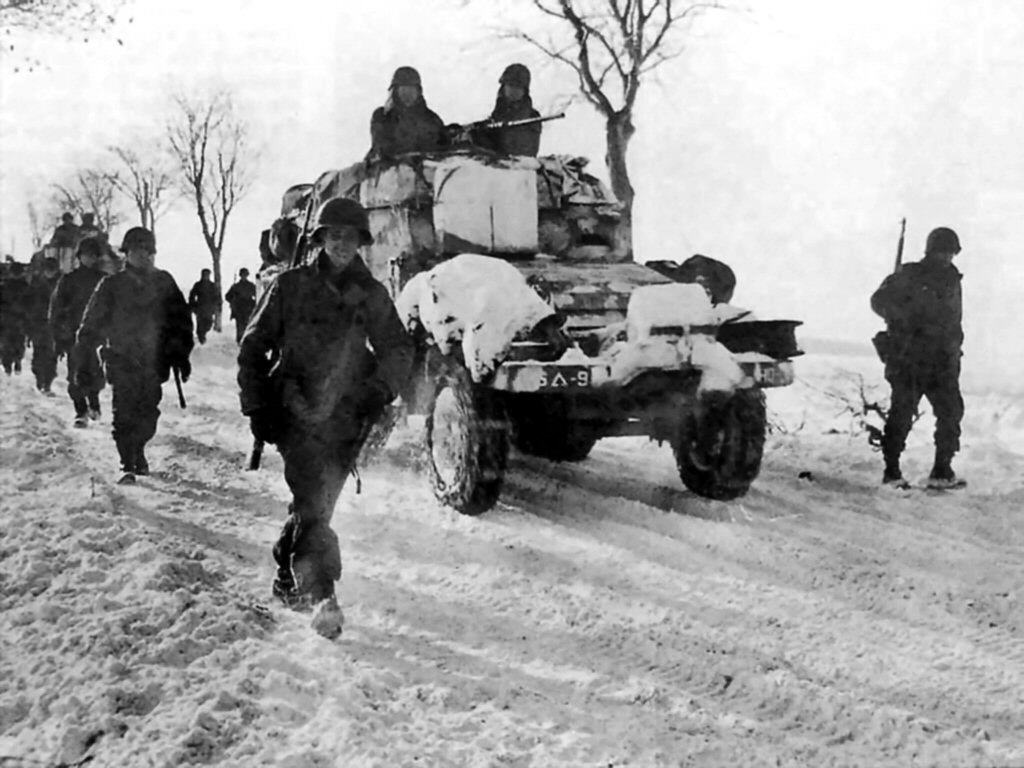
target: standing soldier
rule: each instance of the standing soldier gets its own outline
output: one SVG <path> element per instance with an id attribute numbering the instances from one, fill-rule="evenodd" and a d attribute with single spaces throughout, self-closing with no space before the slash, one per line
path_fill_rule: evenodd
<path id="1" fill-rule="evenodd" d="M 49 320 L 58 354 L 67 354 L 67 390 L 75 409 L 74 427 L 82 428 L 87 427 L 89 419 L 98 420 L 100 415 L 99 393 L 104 384 L 102 369 L 95 349 L 75 348 L 75 335 L 89 300 L 104 274 L 99 267 L 99 262 L 104 253 L 104 246 L 98 239 L 88 238 L 81 241 L 77 250 L 79 265 L 76 269 L 59 280 L 49 308 Z"/>
<path id="2" fill-rule="evenodd" d="M 188 301 L 189 308 L 196 318 L 196 336 L 200 344 L 204 344 L 207 334 L 213 325 L 215 316 L 221 306 L 221 299 L 216 287 L 210 277 L 211 273 L 210 269 L 202 269 L 200 280 L 194 284 L 189 294 Z"/>
<path id="3" fill-rule="evenodd" d="M 154 235 L 147 228 L 135 227 L 126 231 L 121 248 L 126 255 L 126 269 L 102 279 L 88 303 L 77 336 L 75 355 L 88 355 L 105 343 L 104 359 L 112 388 L 113 434 L 124 474 L 121 482 L 134 482 L 136 474 L 147 475 L 150 469 L 143 449 L 156 432 L 162 383 L 168 380 L 171 369 L 178 370 L 182 381 L 187 381 L 191 371 L 189 356 L 193 346 L 191 321 L 184 297 L 170 274 L 153 266 L 156 252 Z"/>
<path id="4" fill-rule="evenodd" d="M 73 216 L 70 212 L 66 212 L 61 216 L 62 222 L 55 228 L 49 245 L 59 248 L 75 248 L 81 236 L 79 227 L 74 223 Z"/>
<path id="5" fill-rule="evenodd" d="M 272 592 L 291 607 L 318 606 L 314 625 L 324 636 L 335 637 L 341 632 L 341 615 L 336 603 L 334 583 L 342 576 L 338 540 L 330 525 L 334 506 L 369 430 L 406 380 L 412 364 L 412 345 L 386 289 L 373 277 L 359 255 L 359 248 L 372 242 L 365 210 L 355 201 L 336 197 L 320 206 L 311 242 L 318 249 L 311 263 L 281 273 L 262 296 L 242 340 L 238 360 L 241 405 L 256 439 L 277 445 L 284 460 L 285 477 L 293 496 L 288 518 L 272 552 L 278 568 Z"/>
<path id="6" fill-rule="evenodd" d="M 49 396 L 53 396 L 51 388 L 57 372 L 57 354 L 48 318 L 49 305 L 60 275 L 57 260 L 53 258 L 44 258 L 41 267 L 41 272 L 34 275 L 29 284 L 27 304 L 27 334 L 31 342 L 33 350 L 31 368 L 36 380 L 37 390 Z"/>
<path id="7" fill-rule="evenodd" d="M 240 342 L 241 338 L 256 304 L 256 289 L 254 284 L 248 280 L 249 270 L 243 267 L 239 272 L 239 280 L 229 288 L 225 298 L 230 307 L 231 317 L 236 322 L 236 342 Z"/>
<path id="8" fill-rule="evenodd" d="M 885 280 L 871 298 L 871 307 L 887 324 L 888 344 L 884 351 L 885 375 L 892 389 L 890 408 L 883 434 L 882 447 L 885 464 L 883 483 L 899 488 L 910 487 L 901 474 L 900 460 L 921 396 L 928 398 L 935 416 L 935 459 L 927 487 L 938 489 L 958 488 L 967 484 L 952 471 L 951 460 L 959 448 L 960 424 L 964 411 L 959 385 L 963 335 L 961 323 L 962 316 L 961 275 L 951 261 L 962 250 L 956 232 L 940 226 L 927 236 L 924 260 L 904 265 Z"/>
<path id="9" fill-rule="evenodd" d="M 30 288 L 26 279 L 26 272 L 24 263 L 14 262 L 9 267 L 7 276 L 0 288 L 0 361 L 6 374 L 21 373 L 25 349 L 25 342 Z"/>

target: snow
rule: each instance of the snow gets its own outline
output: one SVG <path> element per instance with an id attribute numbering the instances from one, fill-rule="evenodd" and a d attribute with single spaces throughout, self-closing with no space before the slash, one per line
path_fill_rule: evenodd
<path id="1" fill-rule="evenodd" d="M 392 439 L 379 464 L 364 470 L 362 495 L 347 487 L 334 516 L 346 567 L 338 594 L 346 625 L 333 643 L 314 633 L 308 616 L 271 602 L 272 545 L 289 501 L 279 455 L 268 450 L 261 472 L 243 471 L 251 437 L 237 409 L 233 343 L 225 332 L 198 349 L 183 411 L 167 386 L 159 431 L 149 450 L 155 474 L 130 487 L 117 486 L 108 417 L 86 430 L 73 430 L 67 397 L 41 398 L 27 373 L 0 380 L 0 634 L 0 757 L 15 765 L 176 766 L 485 766 L 1018 765 L 1024 762 L 1024 525 L 1024 414 L 1019 400 L 968 391 L 962 451 L 954 466 L 971 483 L 962 493 L 899 493 L 879 489 L 880 461 L 841 404 L 859 391 L 887 393 L 874 358 L 818 355 L 798 359 L 798 383 L 767 394 L 772 428 L 761 474 L 748 496 L 728 504 L 703 500 L 681 489 L 669 449 L 639 438 L 603 440 L 581 464 L 556 464 L 514 454 L 500 504 L 480 518 L 463 517 L 437 505 L 427 487 L 414 419 Z M 904 470 L 918 484 L 931 464 L 931 424 L 925 415 L 912 432 Z"/>
<path id="2" fill-rule="evenodd" d="M 526 282 L 520 271 L 504 260 L 475 254 L 461 254 L 415 276 L 406 284 L 396 303 L 400 315 L 406 324 L 418 318 L 443 353 L 448 354 L 454 345 L 461 343 L 464 359 L 474 381 L 484 380 L 506 356 L 516 335 L 533 327 L 554 312 Z"/>

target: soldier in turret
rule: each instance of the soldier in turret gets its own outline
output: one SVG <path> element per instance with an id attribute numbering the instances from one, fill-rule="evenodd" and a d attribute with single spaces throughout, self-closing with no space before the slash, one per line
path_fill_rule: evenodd
<path id="1" fill-rule="evenodd" d="M 56 227 L 51 238 L 50 245 L 59 248 L 76 248 L 80 237 L 80 229 L 74 222 L 74 216 L 69 212 L 65 212 L 61 217 L 62 223 Z"/>
<path id="2" fill-rule="evenodd" d="M 421 79 L 417 70 L 408 66 L 402 66 L 395 70 L 389 89 L 389 95 L 385 105 L 375 110 L 371 120 L 371 157 L 386 158 L 410 152 L 431 152 L 447 146 L 448 139 L 444 123 L 438 115 L 429 109 L 424 99 Z"/>
<path id="3" fill-rule="evenodd" d="M 927 236 L 924 259 L 904 265 L 885 280 L 871 298 L 871 308 L 887 322 L 888 343 L 884 359 L 886 377 L 892 389 L 890 408 L 883 433 L 882 450 L 885 463 L 883 484 L 900 488 L 908 487 L 900 469 L 900 459 L 922 395 L 930 401 L 935 417 L 935 459 L 928 481 L 928 487 L 939 489 L 957 488 L 967 484 L 952 471 L 951 460 L 959 448 L 960 423 L 964 413 L 964 405 L 959 386 L 963 336 L 961 274 L 951 262 L 962 249 L 957 234 L 949 228 L 939 226 Z"/>
<path id="4" fill-rule="evenodd" d="M 281 272 L 263 294 L 242 338 L 238 360 L 241 407 L 257 440 L 277 445 L 284 460 L 284 475 L 293 496 L 288 518 L 272 551 L 278 570 L 272 593 L 292 607 L 316 607 L 315 629 L 329 638 L 341 632 L 341 615 L 335 596 L 335 583 L 342 576 L 339 542 L 330 525 L 336 502 L 370 429 L 406 382 L 412 362 L 412 344 L 385 287 L 374 279 L 358 252 L 372 241 L 365 210 L 355 201 L 336 197 L 320 206 L 311 240 L 316 253 L 311 263 Z"/>
<path id="5" fill-rule="evenodd" d="M 537 118 L 541 115 L 533 106 L 530 91 L 531 73 L 524 64 L 514 63 L 506 67 L 499 80 L 499 88 L 494 108 L 488 120 L 494 122 L 503 122 Z M 473 143 L 504 154 L 534 156 L 538 154 L 542 126 L 540 122 L 525 125 L 478 129 L 473 134 Z"/>

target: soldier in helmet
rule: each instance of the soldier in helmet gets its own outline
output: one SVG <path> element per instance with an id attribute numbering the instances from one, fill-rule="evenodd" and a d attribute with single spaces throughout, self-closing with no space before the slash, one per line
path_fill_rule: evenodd
<path id="1" fill-rule="evenodd" d="M 18 262 L 12 262 L 0 288 L 0 362 L 6 374 L 20 373 L 22 369 L 22 361 L 24 356 L 28 319 L 29 293 L 30 291 L 25 264 Z"/>
<path id="2" fill-rule="evenodd" d="M 155 267 L 155 237 L 147 228 L 133 227 L 125 233 L 121 249 L 127 256 L 124 270 L 106 277 L 98 284 L 87 305 L 78 331 L 74 355 L 88 356 L 105 343 L 104 357 L 108 378 L 112 387 L 113 435 L 124 473 L 123 482 L 134 482 L 135 475 L 150 473 L 144 447 L 156 432 L 162 383 L 168 380 L 171 369 L 178 370 L 182 381 L 187 381 L 191 372 L 189 356 L 193 346 L 191 317 L 184 296 L 170 274 Z"/>
<path id="3" fill-rule="evenodd" d="M 355 201 L 336 197 L 320 206 L 311 238 L 314 256 L 308 264 L 281 272 L 264 292 L 242 337 L 238 359 L 241 406 L 256 439 L 277 445 L 284 460 L 284 475 L 293 496 L 288 517 L 272 553 L 278 566 L 272 593 L 295 608 L 317 605 L 318 616 L 333 617 L 316 628 L 330 638 L 341 632 L 334 583 L 342 576 L 338 540 L 330 525 L 335 504 L 371 426 L 396 395 L 410 372 L 412 345 L 385 287 L 374 279 L 359 255 L 359 248 L 372 242 L 365 210 Z"/>
<path id="4" fill-rule="evenodd" d="M 488 120 L 504 122 L 540 117 L 539 112 L 533 107 L 530 91 L 531 73 L 524 64 L 514 63 L 506 67 L 499 80 L 499 88 L 494 108 Z M 534 156 L 538 154 L 542 126 L 539 122 L 535 124 L 485 129 L 474 132 L 473 139 L 474 143 L 504 154 Z"/>
<path id="5" fill-rule="evenodd" d="M 249 279 L 249 272 L 248 268 L 241 268 L 238 274 L 238 279 L 229 289 L 226 294 L 225 299 L 229 305 L 231 312 L 231 318 L 236 322 L 236 342 L 240 342 L 242 335 L 256 304 L 256 287 Z"/>
<path id="6" fill-rule="evenodd" d="M 81 235 L 79 227 L 75 224 L 73 215 L 69 212 L 66 212 L 61 216 L 62 222 L 55 228 L 49 245 L 59 248 L 75 248 Z"/>
<path id="7" fill-rule="evenodd" d="M 961 487 L 966 484 L 952 471 L 951 460 L 959 448 L 960 424 L 964 411 L 959 385 L 963 335 L 961 320 L 962 316 L 961 275 L 951 261 L 962 250 L 957 234 L 949 228 L 939 226 L 927 236 L 924 259 L 904 265 L 885 280 L 871 298 L 871 308 L 886 321 L 888 337 L 884 352 L 885 375 L 892 389 L 890 408 L 883 435 L 882 447 L 885 464 L 883 483 L 901 488 L 909 487 L 901 473 L 900 458 L 922 396 L 929 400 L 935 416 L 935 458 L 928 482 L 929 487 L 940 489 Z"/>
<path id="8" fill-rule="evenodd" d="M 431 152 L 447 146 L 448 140 L 444 123 L 438 115 L 429 109 L 424 99 L 420 76 L 415 68 L 403 66 L 395 70 L 389 89 L 389 95 L 385 105 L 374 110 L 371 121 L 371 156 L 390 157 L 410 152 Z"/>
<path id="9" fill-rule="evenodd" d="M 49 305 L 60 276 L 57 260 L 51 257 L 43 258 L 41 269 L 30 281 L 27 308 L 27 325 L 26 330 L 33 348 L 31 368 L 36 380 L 37 389 L 48 396 L 53 396 L 51 385 L 57 374 L 57 354 L 48 318 Z"/>
<path id="10" fill-rule="evenodd" d="M 80 242 L 76 254 L 80 265 L 58 281 L 49 308 L 49 321 L 58 354 L 67 354 L 67 390 L 75 410 L 74 426 L 78 428 L 88 427 L 89 419 L 98 420 L 101 412 L 99 393 L 105 384 L 96 350 L 75 349 L 75 335 L 83 317 L 85 308 L 96 287 L 105 275 L 98 265 L 105 252 L 105 245 L 96 238 L 86 238 Z"/>

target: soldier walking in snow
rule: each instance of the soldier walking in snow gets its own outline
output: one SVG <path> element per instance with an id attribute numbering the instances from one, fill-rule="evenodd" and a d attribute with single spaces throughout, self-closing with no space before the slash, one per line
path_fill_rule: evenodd
<path id="1" fill-rule="evenodd" d="M 242 413 L 250 418 L 252 433 L 258 440 L 277 445 L 284 460 L 285 477 L 293 496 L 287 520 L 272 553 L 278 566 L 272 593 L 293 607 L 317 606 L 318 632 L 333 637 L 340 633 L 340 612 L 337 607 L 334 583 L 342 577 L 338 539 L 330 526 L 335 504 L 370 428 L 406 381 L 412 361 L 412 345 L 385 287 L 374 279 L 359 255 L 359 248 L 372 242 L 365 210 L 353 200 L 334 198 L 320 206 L 311 240 L 316 251 L 311 263 L 281 273 L 262 296 L 241 341 L 238 376 Z"/>
<path id="2" fill-rule="evenodd" d="M 57 354 L 48 318 L 49 305 L 60 275 L 56 259 L 44 258 L 41 272 L 34 275 L 30 281 L 27 302 L 27 332 L 33 348 L 31 368 L 36 380 L 37 389 L 48 396 L 52 396 L 51 386 L 57 374 Z"/>
<path id="3" fill-rule="evenodd" d="M 236 322 L 236 342 L 240 342 L 256 303 L 256 289 L 254 284 L 248 280 L 249 270 L 243 267 L 239 272 L 239 279 L 229 289 L 225 297 L 231 311 L 231 317 Z"/>
<path id="4" fill-rule="evenodd" d="M 96 350 L 75 349 L 75 335 L 80 324 L 86 307 L 96 287 L 105 275 L 99 268 L 99 262 L 104 253 L 104 246 L 98 239 L 88 238 L 81 241 L 76 252 L 80 266 L 59 280 L 49 307 L 49 321 L 55 342 L 56 350 L 59 355 L 67 354 L 67 390 L 75 409 L 74 427 L 83 428 L 87 426 L 89 419 L 98 420 L 100 416 L 99 392 L 104 386 L 103 373 Z"/>
<path id="5" fill-rule="evenodd" d="M 30 287 L 26 279 L 25 264 L 14 262 L 10 266 L 0 288 L 0 361 L 6 374 L 21 372 L 25 348 Z"/>
<path id="6" fill-rule="evenodd" d="M 448 144 L 446 129 L 441 118 L 428 107 L 424 99 L 420 75 L 416 69 L 404 65 L 395 70 L 389 89 L 389 95 L 385 105 L 376 109 L 371 117 L 371 156 L 390 157 L 409 152 L 427 152 L 439 150 Z"/>
<path id="7" fill-rule="evenodd" d="M 126 257 L 125 269 L 101 280 L 87 304 L 78 334 L 74 354 L 84 356 L 91 354 L 103 343 L 107 374 L 112 387 L 113 435 L 124 473 L 123 482 L 133 482 L 136 474 L 147 475 L 150 469 L 143 449 L 156 432 L 162 383 L 168 380 L 172 368 L 178 372 L 182 381 L 187 381 L 191 371 L 189 356 L 193 346 L 192 325 L 187 304 L 172 275 L 154 267 L 155 238 L 147 228 L 133 227 L 126 232 L 122 244 Z"/>
<path id="8" fill-rule="evenodd" d="M 216 287 L 211 278 L 211 269 L 202 269 L 200 280 L 193 285 L 188 296 L 188 305 L 191 311 L 195 316 L 196 336 L 200 344 L 204 344 L 207 334 L 213 325 L 215 317 L 220 308 L 221 299 Z"/>
<path id="9" fill-rule="evenodd" d="M 882 447 L 885 464 L 883 483 L 901 488 L 910 487 L 901 474 L 900 459 L 922 395 L 930 401 L 935 417 L 935 458 L 928 482 L 928 487 L 940 489 L 960 487 L 967 484 L 955 475 L 950 462 L 959 448 L 960 427 L 964 406 L 959 387 L 963 334 L 961 323 L 962 315 L 961 274 L 951 262 L 962 248 L 954 230 L 940 226 L 927 236 L 924 260 L 904 265 L 886 279 L 871 297 L 871 308 L 887 322 L 886 346 L 880 350 L 892 392 L 890 407 L 883 434 Z"/>

